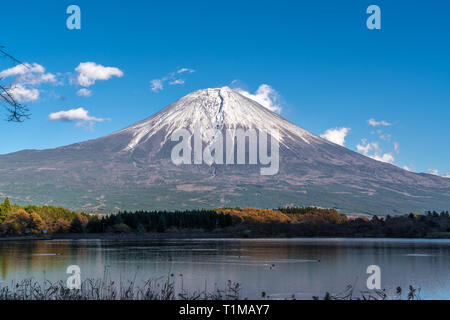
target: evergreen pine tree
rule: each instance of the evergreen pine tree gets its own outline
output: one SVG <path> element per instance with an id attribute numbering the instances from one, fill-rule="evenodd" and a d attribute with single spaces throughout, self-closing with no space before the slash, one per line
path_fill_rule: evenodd
<path id="1" fill-rule="evenodd" d="M 5 212 L 9 212 L 11 208 L 10 202 L 8 197 L 6 197 L 2 205 L 2 206 L 5 211 Z"/>
<path id="2" fill-rule="evenodd" d="M 75 233 L 82 233 L 83 231 L 83 227 L 82 223 L 78 217 L 75 217 L 72 221 L 69 231 Z"/>
<path id="3" fill-rule="evenodd" d="M 157 226 L 157 231 L 160 232 L 165 232 L 167 228 L 167 221 L 165 215 L 160 215 L 159 220 Z"/>

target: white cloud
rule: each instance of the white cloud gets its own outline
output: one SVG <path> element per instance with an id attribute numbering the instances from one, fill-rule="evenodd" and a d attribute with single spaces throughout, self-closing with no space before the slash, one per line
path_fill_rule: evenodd
<path id="1" fill-rule="evenodd" d="M 384 162 L 393 164 L 395 160 L 395 159 L 392 153 L 383 153 L 378 143 L 377 142 L 373 142 L 369 143 L 366 139 L 362 139 L 361 144 L 358 144 L 356 148 L 358 152 L 362 153 L 364 155 L 376 160 Z"/>
<path id="2" fill-rule="evenodd" d="M 23 76 L 19 79 L 20 83 L 24 84 L 33 85 L 39 85 L 43 83 L 56 83 L 57 81 L 56 77 L 54 74 L 50 73 L 36 74 L 31 73 Z"/>
<path id="3" fill-rule="evenodd" d="M 182 68 L 178 70 L 179 71 L 169 73 L 164 77 L 159 79 L 155 79 L 150 81 L 151 87 L 150 89 L 154 92 L 158 92 L 163 90 L 164 88 L 164 84 L 166 81 L 170 81 L 168 85 L 181 85 L 185 83 L 185 80 L 177 78 L 179 74 L 180 75 L 184 73 L 193 73 L 196 71 L 195 70 L 187 68 Z"/>
<path id="4" fill-rule="evenodd" d="M 176 79 L 178 80 L 175 80 L 171 82 L 170 81 L 170 85 L 181 85 L 185 83 L 185 81 L 181 79 Z"/>
<path id="5" fill-rule="evenodd" d="M 10 77 L 14 77 L 9 92 L 16 100 L 20 102 L 35 101 L 39 98 L 40 92 L 36 87 L 44 83 L 56 83 L 56 77 L 54 74 L 45 72 L 45 68 L 41 65 L 36 63 L 31 64 L 27 63 L 24 63 L 2 71 L 0 73 L 0 79 L 5 79 Z"/>
<path id="6" fill-rule="evenodd" d="M 98 118 L 89 115 L 88 111 L 81 107 L 80 108 L 68 110 L 66 111 L 61 111 L 53 113 L 50 114 L 48 118 L 51 121 L 62 121 L 69 122 L 73 121 L 88 122 L 92 123 L 95 122 L 102 122 L 108 119 Z"/>
<path id="7" fill-rule="evenodd" d="M 377 142 L 374 142 L 368 143 L 366 139 L 362 139 L 360 144 L 357 145 L 357 151 L 365 155 L 368 155 L 370 151 L 374 150 L 375 151 L 379 151 L 380 149 L 380 148 Z"/>
<path id="8" fill-rule="evenodd" d="M 0 73 L 0 78 L 6 78 L 12 76 L 20 76 L 31 73 L 36 73 L 40 74 L 45 73 L 45 68 L 37 63 L 33 63 L 31 66 L 29 63 L 24 63 L 2 71 Z"/>
<path id="9" fill-rule="evenodd" d="M 436 169 L 427 169 L 426 172 L 433 175 L 439 175 L 438 170 Z"/>
<path id="10" fill-rule="evenodd" d="M 392 126 L 392 124 L 384 120 L 380 121 L 376 121 L 376 120 L 372 118 L 367 121 L 369 125 L 374 127 L 379 126 Z"/>
<path id="11" fill-rule="evenodd" d="M 450 178 L 450 173 L 443 174 L 439 174 L 439 173 L 438 169 L 427 169 L 426 172 L 433 175 L 440 176 L 446 178 Z"/>
<path id="12" fill-rule="evenodd" d="M 87 97 L 93 96 L 92 95 L 92 91 L 88 89 L 84 88 L 83 88 L 79 90 L 78 89 L 77 94 L 78 96 Z"/>
<path id="13" fill-rule="evenodd" d="M 39 97 L 40 94 L 38 89 L 32 88 L 30 89 L 20 84 L 15 84 L 9 91 L 9 92 L 17 101 L 21 102 L 36 101 Z"/>
<path id="14" fill-rule="evenodd" d="M 159 79 L 155 79 L 151 81 L 151 90 L 155 92 L 157 92 L 163 90 L 163 80 Z"/>
<path id="15" fill-rule="evenodd" d="M 413 170 L 409 167 L 405 165 L 405 166 L 402 167 L 403 169 L 408 171 L 412 171 Z"/>
<path id="16" fill-rule="evenodd" d="M 394 155 L 393 157 L 392 153 L 385 153 L 380 155 L 376 154 L 372 156 L 369 156 L 372 158 L 379 161 L 393 164 L 395 160 Z"/>
<path id="17" fill-rule="evenodd" d="M 343 146 L 345 146 L 345 139 L 347 135 L 350 131 L 351 129 L 349 128 L 344 127 L 340 128 L 334 128 L 326 130 L 321 136 L 320 134 L 321 137 L 336 144 Z"/>
<path id="18" fill-rule="evenodd" d="M 253 100 L 257 102 L 266 108 L 273 112 L 281 113 L 282 109 L 280 102 L 281 98 L 278 92 L 276 91 L 270 86 L 266 84 L 261 84 L 254 95 L 240 88 L 235 88 L 234 90 L 246 97 Z"/>
<path id="19" fill-rule="evenodd" d="M 87 87 L 91 86 L 98 80 L 108 80 L 115 76 L 120 78 L 124 75 L 122 71 L 115 67 L 105 67 L 101 65 L 97 64 L 93 62 L 86 62 L 84 63 L 80 63 L 78 67 L 75 69 L 79 74 L 77 78 L 78 83 L 82 86 Z"/>
<path id="20" fill-rule="evenodd" d="M 394 144 L 394 150 L 396 154 L 399 154 L 400 153 L 399 144 L 398 142 L 394 142 L 393 146 Z"/>
<path id="21" fill-rule="evenodd" d="M 194 73 L 195 71 L 195 70 L 188 68 L 182 68 L 178 70 L 177 73 L 179 74 L 187 72 L 190 73 Z"/>

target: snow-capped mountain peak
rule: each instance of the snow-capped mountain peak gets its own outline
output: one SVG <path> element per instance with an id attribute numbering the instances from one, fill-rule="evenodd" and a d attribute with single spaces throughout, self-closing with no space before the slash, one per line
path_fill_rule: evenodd
<path id="1" fill-rule="evenodd" d="M 170 135 L 177 129 L 187 129 L 192 133 L 196 125 L 203 131 L 210 129 L 238 129 L 236 128 L 263 130 L 269 132 L 279 131 L 278 141 L 282 144 L 284 139 L 288 137 L 292 139 L 299 138 L 308 144 L 313 140 L 318 141 L 322 140 L 307 131 L 291 123 L 280 116 L 264 107 L 257 102 L 242 95 L 228 87 L 220 87 L 200 90 L 190 93 L 151 117 L 120 131 L 131 133 L 133 138 L 127 146 L 125 150 L 133 150 L 138 145 L 145 142 L 158 132 L 164 130 L 163 144 L 170 139 Z M 204 140 L 208 140 L 212 137 L 204 136 Z"/>

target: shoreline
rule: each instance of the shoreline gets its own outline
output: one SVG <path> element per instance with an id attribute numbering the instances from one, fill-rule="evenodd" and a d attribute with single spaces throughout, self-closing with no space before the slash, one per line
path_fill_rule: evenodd
<path id="1" fill-rule="evenodd" d="M 134 234 L 100 234 L 96 233 L 92 234 L 66 234 L 44 235 L 16 236 L 0 237 L 0 242 L 19 241 L 41 241 L 64 240 L 73 241 L 82 240 L 119 241 L 172 240 L 185 240 L 200 239 L 204 240 L 209 239 L 241 239 L 245 240 L 272 239 L 286 240 L 293 239 L 341 239 L 345 240 L 360 239 L 368 240 L 372 239 L 401 240 L 450 240 L 447 238 L 414 237 L 407 237 L 403 238 L 395 237 L 347 237 L 331 236 L 309 237 L 287 237 L 282 235 L 260 236 L 252 236 L 237 234 L 235 235 L 227 233 L 186 233 L 180 232 L 178 233 L 156 233 Z"/>

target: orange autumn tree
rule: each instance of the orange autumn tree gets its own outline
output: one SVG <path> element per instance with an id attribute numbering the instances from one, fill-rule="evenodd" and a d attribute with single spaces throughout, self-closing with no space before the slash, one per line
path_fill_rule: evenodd
<path id="1" fill-rule="evenodd" d="M 51 233 L 68 233 L 70 228 L 71 222 L 72 221 L 61 218 L 59 218 L 55 221 L 51 221 L 47 223 L 48 227 L 48 232 Z"/>
<path id="2" fill-rule="evenodd" d="M 238 208 L 223 208 L 214 210 L 217 212 L 231 215 L 234 224 L 245 223 L 290 223 L 294 224 L 307 223 L 318 224 L 331 223 L 340 224 L 348 221 L 348 217 L 344 214 L 340 213 L 336 210 L 313 207 L 301 208 L 260 209 L 256 208 Z"/>
<path id="3" fill-rule="evenodd" d="M 229 214 L 232 218 L 234 224 L 245 223 L 271 223 L 269 222 L 286 223 L 293 222 L 292 217 L 277 210 L 268 209 L 248 208 L 222 208 L 220 209 L 216 209 L 217 213 Z"/>
<path id="4" fill-rule="evenodd" d="M 3 233 L 10 234 L 22 235 L 27 233 L 38 234 L 42 233 L 42 230 L 47 228 L 47 227 L 43 219 L 35 212 L 29 213 L 22 209 L 18 209 L 7 217 L 3 224 Z"/>

